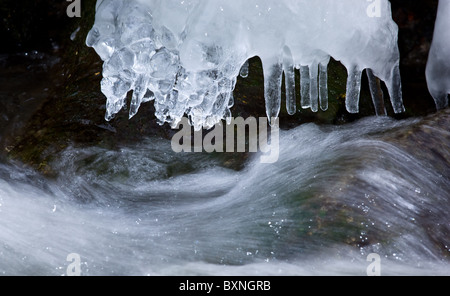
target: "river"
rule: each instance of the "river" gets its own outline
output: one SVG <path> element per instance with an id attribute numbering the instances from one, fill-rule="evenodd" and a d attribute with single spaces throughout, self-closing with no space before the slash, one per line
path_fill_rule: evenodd
<path id="1" fill-rule="evenodd" d="M 374 253 L 380 255 L 381 275 L 450 275 L 448 256 L 450 250 L 449 195 L 450 189 L 448 165 L 439 156 L 430 161 L 392 141 L 386 135 L 417 124 L 421 119 L 395 120 L 387 118 L 370 117 L 344 126 L 321 126 L 309 123 L 287 131 L 281 131 L 279 160 L 272 164 L 260 163 L 258 154 L 252 154 L 241 170 L 225 168 L 217 155 L 204 153 L 172 153 L 169 139 L 147 138 L 136 144 L 125 145 L 115 151 L 95 146 L 67 148 L 53 158 L 52 166 L 58 174 L 51 179 L 19 163 L 4 159 L 0 166 L 0 275 L 66 275 L 71 263 L 70 254 L 79 255 L 81 275 L 366 275 L 369 264 L 368 255 Z M 447 126 L 429 126 L 431 137 L 448 138 Z"/>

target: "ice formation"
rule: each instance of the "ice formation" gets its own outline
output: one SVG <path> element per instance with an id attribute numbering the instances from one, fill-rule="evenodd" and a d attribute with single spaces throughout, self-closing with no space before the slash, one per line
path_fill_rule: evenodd
<path id="1" fill-rule="evenodd" d="M 448 106 L 448 95 L 450 92 L 450 42 L 449 44 L 450 36 L 450 0 L 440 0 L 432 45 L 430 52 L 426 70 L 426 74 L 429 91 L 435 100 L 437 108 L 440 109 L 444 108 Z"/>
<path id="2" fill-rule="evenodd" d="M 195 128 L 210 127 L 222 119 L 231 117 L 230 108 L 234 105 L 233 92 L 238 75 L 245 77 L 248 73 L 248 59 L 257 56 L 261 58 L 264 67 L 266 108 L 268 118 L 278 117 L 280 111 L 283 73 L 286 81 L 286 102 L 288 113 L 292 114 L 297 111 L 295 70 L 299 69 L 301 76 L 300 81 L 301 107 L 315 111 L 328 109 L 327 67 L 331 57 L 343 64 L 348 70 L 346 108 L 351 113 L 358 113 L 362 71 L 366 68 L 377 113 L 385 113 L 378 78 L 386 83 L 394 111 L 398 113 L 403 111 L 397 40 L 398 27 L 392 20 L 390 4 L 387 0 L 348 0 L 344 1 L 326 0 L 146 0 L 97 0 L 95 23 L 87 38 L 87 45 L 94 48 L 104 61 L 101 89 L 107 98 L 106 120 L 110 119 L 125 106 L 127 93 L 133 89 L 132 100 L 129 109 L 130 117 L 134 116 L 143 102 L 154 100 L 156 116 L 161 123 L 167 122 L 175 126 L 186 113 Z"/>

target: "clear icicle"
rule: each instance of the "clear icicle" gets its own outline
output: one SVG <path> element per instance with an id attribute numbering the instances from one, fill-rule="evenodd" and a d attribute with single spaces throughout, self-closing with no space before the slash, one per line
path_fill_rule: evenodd
<path id="1" fill-rule="evenodd" d="M 291 51 L 288 47 L 285 47 L 284 51 L 283 70 L 285 74 L 286 96 L 286 108 L 289 115 L 294 115 L 296 112 L 296 104 L 295 81 L 295 71 L 294 62 Z"/>
<path id="2" fill-rule="evenodd" d="M 147 79 L 144 75 L 140 75 L 136 83 L 136 85 L 134 89 L 132 98 L 130 106 L 129 117 L 130 119 L 136 115 L 142 102 L 144 97 L 147 92 Z"/>
<path id="3" fill-rule="evenodd" d="M 389 82 L 388 81 L 387 86 L 389 93 L 392 106 L 396 114 L 401 113 L 405 111 L 405 108 L 403 104 L 402 95 L 402 90 L 400 73 L 399 66 L 397 65 L 392 69 L 391 74 L 391 78 Z"/>
<path id="4" fill-rule="evenodd" d="M 281 63 L 276 63 L 271 65 L 269 64 L 264 64 L 265 93 L 266 108 L 266 112 L 269 119 L 269 123 L 272 124 L 272 118 L 277 118 L 279 114 L 281 106 L 281 90 L 282 80 L 283 68 Z"/>
<path id="5" fill-rule="evenodd" d="M 328 71 L 328 62 L 324 63 L 320 63 L 319 66 L 319 93 L 320 107 L 322 111 L 324 111 L 328 110 Z"/>
<path id="6" fill-rule="evenodd" d="M 381 84 L 380 79 L 379 79 L 374 75 L 372 70 L 370 69 L 366 69 L 367 77 L 368 75 L 369 86 L 374 106 L 375 110 L 377 116 L 386 116 L 387 114 L 386 109 L 384 103 L 384 97 L 383 92 L 381 88 Z"/>
<path id="7" fill-rule="evenodd" d="M 240 76 L 243 78 L 247 78 L 249 74 L 249 61 L 247 60 L 242 66 L 240 70 Z"/>
<path id="8" fill-rule="evenodd" d="M 130 81 L 122 80 L 118 77 L 107 77 L 102 79 L 101 84 L 101 90 L 107 97 L 106 109 L 105 120 L 108 121 L 112 120 L 117 113 L 126 105 L 126 98 L 128 91 L 133 87 Z"/>
<path id="9" fill-rule="evenodd" d="M 301 106 L 304 110 L 311 107 L 310 88 L 310 75 L 309 66 L 301 66 L 300 69 L 300 77 L 301 97 Z"/>
<path id="10" fill-rule="evenodd" d="M 318 112 L 319 108 L 319 103 L 318 99 L 319 95 L 318 84 L 318 65 L 317 63 L 313 63 L 310 68 L 310 90 L 311 110 L 314 112 Z"/>
<path id="11" fill-rule="evenodd" d="M 428 89 L 435 102 L 436 107 L 438 110 L 443 109 L 449 106 L 450 82 L 450 44 L 449 39 L 450 17 L 450 1 L 439 1 L 437 16 L 434 29 L 433 39 L 429 53 L 428 59 L 425 72 Z"/>
<path id="12" fill-rule="evenodd" d="M 230 93 L 222 93 L 218 95 L 215 102 L 213 106 L 213 114 L 218 114 L 221 110 L 223 111 L 228 106 L 230 98 Z"/>
<path id="13" fill-rule="evenodd" d="M 227 125 L 230 125 L 232 120 L 232 114 L 229 108 L 226 108 L 224 112 L 224 117 L 226 121 Z"/>
<path id="14" fill-rule="evenodd" d="M 233 93 L 231 91 L 230 96 L 230 98 L 228 104 L 228 109 L 233 107 L 235 103 L 235 101 Z"/>
<path id="15" fill-rule="evenodd" d="M 359 104 L 361 84 L 361 79 L 362 71 L 354 64 L 352 67 L 348 69 L 347 89 L 346 92 L 347 97 L 346 98 L 346 108 L 349 113 L 359 113 Z"/>

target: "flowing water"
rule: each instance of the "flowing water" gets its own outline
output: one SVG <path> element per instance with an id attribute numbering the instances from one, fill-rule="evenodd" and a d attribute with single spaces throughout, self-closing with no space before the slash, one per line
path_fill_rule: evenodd
<path id="1" fill-rule="evenodd" d="M 365 275 L 371 262 L 366 260 L 373 252 L 380 256 L 381 275 L 450 275 L 449 257 L 450 253 L 450 162 L 448 119 L 442 124 L 427 125 L 418 119 L 396 121 L 388 118 L 368 118 L 343 126 L 322 126 L 308 124 L 280 133 L 280 159 L 274 164 L 261 164 L 259 154 L 252 154 L 241 170 L 232 170 L 222 155 L 201 153 L 175 154 L 168 139 L 144 138 L 137 144 L 128 144 L 114 150 L 93 146 L 72 146 L 54 156 L 48 166 L 57 173 L 50 178 L 4 156 L 3 152 L 14 148 L 16 138 L 25 130 L 38 110 L 49 107 L 48 114 L 67 124 L 79 110 L 68 105 L 65 113 L 43 103 L 68 98 L 58 89 L 67 87 L 66 80 L 83 92 L 71 93 L 82 107 L 96 109 L 93 98 L 98 97 L 98 85 L 91 88 L 98 66 L 87 67 L 81 63 L 93 64 L 87 54 L 62 69 L 51 69 L 63 55 L 55 45 L 50 55 L 35 51 L 13 54 L 0 54 L 0 269 L 0 275 L 67 275 L 71 270 L 73 254 L 79 254 L 81 275 Z M 23 17 L 18 9 L 17 20 L 29 19 L 44 35 L 36 35 L 30 42 L 47 39 L 44 27 L 61 27 L 59 22 L 51 22 L 43 27 L 34 17 Z M 412 26 L 403 47 L 408 47 L 413 37 L 423 38 L 417 25 Z M 404 88 L 419 103 L 423 87 Z M 35 6 L 37 16 L 53 11 L 39 1 Z M 413 139 L 397 139 L 399 134 L 417 134 Z M 415 125 L 420 122 L 426 132 L 418 134 Z M 70 40 L 86 40 L 81 31 Z M 62 72 L 78 78 L 71 80 L 62 79 Z M 66 21 L 65 4 L 61 4 L 62 19 Z M 87 121 L 96 120 L 83 114 L 78 117 Z"/>
<path id="2" fill-rule="evenodd" d="M 370 252 L 381 255 L 381 275 L 450 275 L 448 255 L 450 251 L 449 195 L 450 189 L 448 163 L 424 161 L 382 137 L 388 131 L 414 124 L 416 120 L 396 121 L 385 118 L 367 118 L 356 123 L 338 127 L 321 127 L 310 123 L 280 134 L 280 160 L 273 164 L 260 164 L 258 155 L 253 155 L 241 171 L 224 168 L 216 156 L 203 153 L 177 154 L 171 151 L 170 141 L 157 138 L 148 138 L 137 144 L 112 150 L 96 147 L 77 148 L 70 147 L 55 157 L 52 166 L 59 172 L 56 178 L 48 179 L 31 170 L 7 161 L 0 165 L 0 275 L 65 275 L 70 263 L 66 257 L 74 252 L 81 257 L 81 275 L 365 275 Z M 437 137 L 448 136 L 447 127 L 434 127 L 433 132 Z"/>

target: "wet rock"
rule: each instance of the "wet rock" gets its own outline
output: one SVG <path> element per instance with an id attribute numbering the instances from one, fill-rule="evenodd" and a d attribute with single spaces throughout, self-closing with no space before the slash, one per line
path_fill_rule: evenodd
<path id="1" fill-rule="evenodd" d="M 448 238 L 450 227 L 447 216 L 450 187 L 450 134 L 447 128 L 450 123 L 450 108 L 387 131 L 366 136 L 362 140 L 361 147 L 356 147 L 351 154 L 351 162 L 342 155 L 345 168 L 341 164 L 341 159 L 337 158 L 327 165 L 342 172 L 331 176 L 329 188 L 316 188 L 315 196 L 309 199 L 308 214 L 314 227 L 309 229 L 310 235 L 319 241 L 324 238 L 342 241 L 367 253 L 385 250 L 387 245 L 398 250 L 397 254 L 404 252 L 408 245 L 392 245 L 392 241 L 399 240 L 407 242 L 409 234 L 413 232 L 427 242 L 427 248 L 432 249 L 435 255 L 441 258 L 449 258 L 448 246 L 450 242 Z M 413 173 L 406 170 L 416 167 Z M 402 180 L 410 175 L 413 179 Z M 391 217 L 386 217 L 386 213 L 390 213 Z M 373 174 L 373 178 L 366 177 Z"/>
<path id="2" fill-rule="evenodd" d="M 416 123 L 399 130 L 393 131 L 382 136 L 382 139 L 392 143 L 419 159 L 428 164 L 432 164 L 433 169 L 441 173 L 444 178 L 450 179 L 450 151 L 449 147 L 450 141 L 450 133 L 448 129 L 450 125 L 450 109 L 448 108 L 431 115 L 424 117 Z"/>

